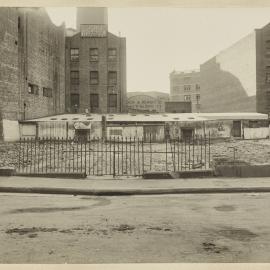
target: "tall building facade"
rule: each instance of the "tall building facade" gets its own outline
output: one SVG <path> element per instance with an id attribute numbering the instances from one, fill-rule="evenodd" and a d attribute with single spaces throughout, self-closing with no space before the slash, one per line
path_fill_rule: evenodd
<path id="1" fill-rule="evenodd" d="M 270 23 L 260 29 L 257 29 L 217 55 L 204 63 L 200 66 L 201 88 L 201 112 L 250 112 L 269 113 L 270 109 Z"/>
<path id="2" fill-rule="evenodd" d="M 77 8 L 77 29 L 73 31 L 71 30 L 67 31 L 66 44 L 66 108 L 67 112 L 80 113 L 90 112 L 95 113 L 119 113 L 127 111 L 126 100 L 126 42 L 125 38 L 116 36 L 108 31 L 107 16 L 107 8 Z"/>
<path id="3" fill-rule="evenodd" d="M 192 112 L 200 112 L 200 71 L 198 70 L 194 70 L 192 71 L 173 71 L 170 75 L 170 100 L 174 102 L 178 101 L 185 102 L 191 102 L 191 106 Z"/>
<path id="4" fill-rule="evenodd" d="M 4 136 L 4 127 L 9 128 L 20 120 L 27 119 L 60 113 L 64 112 L 65 96 L 65 56 L 64 52 L 65 44 L 65 26 L 63 25 L 58 27 L 53 24 L 50 19 L 44 8 L 16 8 L 0 7 L 0 93 L 1 97 L 0 102 L 0 114 L 1 118 L 0 137 Z"/>

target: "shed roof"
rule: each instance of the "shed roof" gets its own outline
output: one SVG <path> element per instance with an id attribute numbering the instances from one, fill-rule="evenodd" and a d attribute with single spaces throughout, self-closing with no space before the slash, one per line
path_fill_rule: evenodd
<path id="1" fill-rule="evenodd" d="M 189 122 L 198 121 L 221 120 L 259 120 L 268 119 L 268 114 L 252 113 L 174 113 L 152 114 L 134 114 L 130 113 L 128 114 L 105 114 L 107 122 Z M 102 121 L 102 114 L 61 114 L 63 115 L 58 115 L 39 118 L 27 120 L 22 122 L 48 122 L 65 121 L 69 122 L 88 121 Z"/>

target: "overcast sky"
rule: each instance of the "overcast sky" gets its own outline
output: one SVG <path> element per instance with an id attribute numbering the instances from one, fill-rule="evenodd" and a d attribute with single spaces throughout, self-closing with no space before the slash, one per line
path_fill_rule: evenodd
<path id="1" fill-rule="evenodd" d="M 117 35 L 121 31 L 121 36 L 125 36 L 127 40 L 127 91 L 156 91 L 169 92 L 169 73 L 174 70 L 198 69 L 200 64 L 206 61 L 222 50 L 228 47 L 241 38 L 250 33 L 256 28 L 259 28 L 270 22 L 270 8 L 228 8 L 212 9 L 206 8 L 202 9 L 188 8 L 141 8 L 108 8 L 109 31 Z M 75 8 L 47 8 L 50 16 L 57 25 L 64 21 L 67 27 L 71 27 L 75 28 L 76 12 Z"/>

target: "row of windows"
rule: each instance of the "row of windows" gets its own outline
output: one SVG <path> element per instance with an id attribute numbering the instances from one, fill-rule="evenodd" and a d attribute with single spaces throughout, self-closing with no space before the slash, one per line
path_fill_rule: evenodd
<path id="1" fill-rule="evenodd" d="M 89 60 L 92 61 L 99 61 L 99 49 L 97 48 L 90 48 L 89 51 Z M 70 60 L 73 62 L 78 62 L 79 60 L 79 49 L 77 48 L 74 48 L 70 49 Z M 117 59 L 117 49 L 115 48 L 109 48 L 108 51 L 108 60 L 112 61 Z"/>
<path id="2" fill-rule="evenodd" d="M 39 86 L 34 84 L 30 84 L 29 82 L 28 87 L 28 93 L 30 94 L 39 95 Z M 52 90 L 53 89 L 44 87 L 42 88 L 43 92 L 43 96 L 48 97 L 52 97 L 53 95 Z"/>
<path id="3" fill-rule="evenodd" d="M 90 107 L 93 108 L 98 108 L 99 106 L 99 95 L 97 94 L 90 94 Z M 108 97 L 108 107 L 115 108 L 117 107 L 117 94 L 109 94 Z M 71 106 L 74 107 L 79 108 L 80 104 L 80 95 L 78 94 L 71 94 Z"/>
<path id="4" fill-rule="evenodd" d="M 173 90 L 176 91 L 181 91 L 181 89 L 184 89 L 184 91 L 189 91 L 193 88 L 192 87 L 191 85 L 184 85 L 183 88 L 181 86 L 177 85 L 175 86 L 173 86 Z M 200 90 L 200 86 L 199 84 L 195 84 L 195 88 L 196 90 Z"/>
<path id="5" fill-rule="evenodd" d="M 99 83 L 99 72 L 97 71 L 90 71 L 90 74 L 89 81 L 91 85 L 98 85 Z M 117 72 L 115 71 L 109 71 L 108 74 L 108 84 L 111 85 L 117 85 Z M 79 84 L 79 71 L 71 71 L 70 76 L 70 80 L 71 84 Z"/>
<path id="6" fill-rule="evenodd" d="M 191 101 L 191 95 L 184 95 L 184 100 L 187 101 Z M 197 93 L 196 98 L 197 104 L 200 100 L 200 95 L 198 94 Z"/>

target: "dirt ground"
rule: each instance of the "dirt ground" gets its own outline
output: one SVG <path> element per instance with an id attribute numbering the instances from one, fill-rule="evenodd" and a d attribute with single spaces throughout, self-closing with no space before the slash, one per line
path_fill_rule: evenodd
<path id="1" fill-rule="evenodd" d="M 207 262 L 254 262 L 263 263 L 270 262 L 270 234 L 268 208 L 270 204 L 270 194 L 226 194 L 142 196 L 116 197 L 100 197 L 10 194 L 0 194 L 0 213 L 1 217 L 0 230 L 0 263 L 162 263 Z"/>

